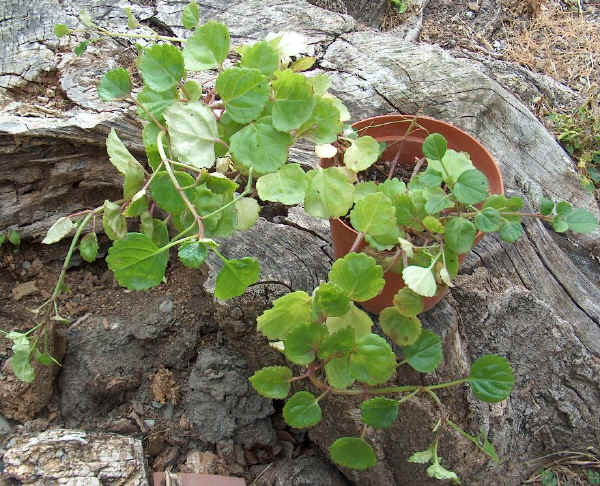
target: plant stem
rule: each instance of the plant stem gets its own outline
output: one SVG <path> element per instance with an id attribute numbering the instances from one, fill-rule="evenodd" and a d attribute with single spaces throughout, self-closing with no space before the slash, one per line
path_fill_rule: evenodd
<path id="1" fill-rule="evenodd" d="M 356 237 L 355 240 L 348 253 L 352 253 L 357 251 L 365 236 L 363 232 L 359 232 Z"/>
<path id="2" fill-rule="evenodd" d="M 467 378 L 463 378 L 461 379 L 460 379 L 449 382 L 433 385 L 431 385 L 424 387 L 425 392 L 426 391 L 432 391 L 430 390 L 440 389 L 457 385 L 467 382 L 468 380 Z"/>
<path id="3" fill-rule="evenodd" d="M 234 204 L 240 199 L 250 192 L 251 188 L 252 178 L 252 169 L 250 169 L 249 174 L 248 181 L 246 187 L 243 192 L 227 203 L 219 208 L 207 214 L 202 216 L 201 219 L 205 219 L 217 214 L 233 204 Z"/>
<path id="4" fill-rule="evenodd" d="M 94 210 L 87 215 L 78 226 L 74 236 L 73 237 L 62 267 L 61 271 L 58 278 L 53 292 L 51 296 L 40 308 L 48 302 L 55 301 L 60 292 L 71 258 L 76 247 L 77 243 L 82 231 L 87 225 L 94 214 Z"/>
<path id="5" fill-rule="evenodd" d="M 191 213 L 198 226 L 198 237 L 203 240 L 204 237 L 204 226 L 201 219 L 196 210 L 179 184 L 172 169 L 164 151 L 164 147 L 162 145 L 162 138 L 165 133 L 161 131 L 157 136 L 157 141 L 159 153 L 164 164 L 167 172 L 174 186 L 179 193 L 188 209 Z"/>
<path id="6" fill-rule="evenodd" d="M 122 33 L 118 33 L 109 31 L 99 26 L 95 26 L 99 32 L 109 37 L 118 38 L 145 39 L 143 40 L 161 40 L 174 42 L 185 43 L 186 39 L 175 37 L 166 36 L 158 35 L 142 34 Z M 76 32 L 75 30 L 72 32 Z"/>

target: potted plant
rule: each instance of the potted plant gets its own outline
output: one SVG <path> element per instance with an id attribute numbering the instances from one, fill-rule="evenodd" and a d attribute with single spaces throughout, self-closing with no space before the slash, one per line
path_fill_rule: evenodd
<path id="1" fill-rule="evenodd" d="M 56 220 L 43 242 L 50 244 L 74 234 L 53 294 L 36 311 L 38 324 L 26 333 L 9 332 L 5 335 L 14 342 L 11 368 L 21 380 L 34 381 L 32 359 L 48 365 L 54 362 L 42 340 L 49 319 L 69 322 L 59 315 L 57 302 L 72 254 L 77 250 L 86 261 L 93 261 L 99 253 L 93 221 L 101 218 L 104 231 L 112 241 L 106 261 L 120 285 L 139 291 L 161 284 L 172 247 L 185 267 L 200 268 L 211 251 L 223 264 L 216 278 L 215 297 L 225 300 L 240 295 L 259 278 L 259 263 L 251 257 L 231 259 L 221 253 L 217 240 L 252 227 L 259 215 L 258 199 L 292 205 L 302 203 L 309 214 L 325 219 L 346 218 L 358 232 L 346 255 L 334 263 L 327 279 L 310 294 L 300 290 L 283 296 L 257 320 L 258 328 L 294 364 L 304 367 L 296 377 L 291 367 L 266 367 L 250 378 L 256 390 L 267 397 L 285 399 L 296 381 L 307 380 L 320 395 L 301 390 L 288 399 L 283 411 L 285 420 L 294 427 L 309 427 L 321 420 L 320 400 L 330 393 L 371 397 L 361 406 L 364 427 L 388 427 L 397 415 L 399 404 L 422 395 L 436 402 L 441 412 L 438 428 L 456 429 L 494 459 L 497 455 L 485 437 L 470 435 L 449 419 L 435 390 L 469 382 L 476 397 L 492 403 L 506 398 L 515 383 L 509 363 L 501 356 L 484 356 L 475 361 L 469 375 L 450 382 L 428 386 L 415 385 L 381 386 L 393 377 L 399 364 L 387 339 L 373 332 L 373 320 L 356 306 L 377 297 L 385 286 L 383 274 L 394 269 L 408 286 L 397 291 L 378 319 L 384 334 L 401 348 L 404 358 L 400 363 L 427 374 L 441 362 L 441 338 L 423 328 L 417 316 L 431 297 L 450 284 L 458 269 L 459 255 L 469 252 L 480 232 L 498 231 L 503 239 L 514 242 L 521 234 L 521 199 L 501 196 L 502 182 L 481 172 L 481 145 L 457 146 L 439 121 L 431 134 L 424 119 L 392 118 L 381 123 L 368 120 L 353 127 L 343 126 L 350 116 L 341 101 L 328 92 L 331 81 L 324 75 L 309 76 L 301 74 L 312 66 L 314 58 L 300 55 L 306 50 L 298 34 L 269 35 L 265 40 L 238 48 L 234 66 L 226 66 L 231 43 L 227 26 L 213 21 L 198 26 L 198 6 L 193 2 L 184 9 L 182 24 L 193 32 L 189 39 L 106 31 L 84 13 L 79 17 L 85 28 L 77 31 L 58 24 L 54 30 L 59 37 L 78 33 L 89 37 L 76 50 L 81 55 L 87 43 L 106 37 L 143 38 L 156 42 L 140 47 L 137 65 L 144 86 L 134 93 L 130 73 L 122 67 L 108 71 L 98 83 L 98 95 L 105 100 L 127 99 L 138 106 L 148 166 L 135 159 L 112 129 L 106 143 L 110 161 L 123 176 L 123 198 Z M 593 231 L 597 225 L 593 215 L 566 204 L 544 200 L 538 217 L 551 221 L 556 230 Z M 330 449 L 333 461 L 360 470 L 374 465 L 375 454 L 362 436 L 336 440 Z M 306 170 L 288 160 L 288 149 L 300 137 L 314 142 L 318 156 L 336 160 L 329 166 Z M 414 462 L 431 463 L 427 470 L 432 477 L 457 479 L 455 474 L 443 468 L 437 453 L 438 432 L 430 448 L 411 457 Z M 376 169 L 382 156 L 393 154 L 389 170 L 380 184 L 363 176 Z M 392 169 L 423 153 L 406 182 L 399 179 Z M 216 70 L 215 85 L 204 86 L 191 79 L 194 71 Z M 366 133 L 381 126 L 390 134 L 374 137 Z M 139 231 L 127 231 L 132 224 L 138 224 Z M 357 254 L 363 241 L 369 246 Z M 129 12 L 129 25 L 136 25 Z"/>
<path id="2" fill-rule="evenodd" d="M 409 182 L 410 175 L 417 175 L 418 171 L 413 171 L 418 163 L 420 168 L 424 168 L 422 146 L 427 136 L 434 133 L 442 134 L 448 142 L 448 148 L 458 152 L 464 152 L 471 156 L 474 167 L 484 173 L 489 183 L 489 193 L 503 195 L 504 191 L 501 173 L 491 154 L 475 139 L 465 132 L 454 126 L 439 120 L 424 116 L 398 115 L 379 116 L 359 121 L 352 126 L 359 134 L 371 136 L 381 143 L 386 143 L 386 149 L 380 158 L 387 161 L 387 165 L 379 169 L 386 179 L 394 177 L 390 172 L 392 164 L 396 161 L 398 172 L 405 174 L 405 183 Z M 392 265 L 385 273 L 386 285 L 379 295 L 368 301 L 361 303 L 362 307 L 371 312 L 378 313 L 384 308 L 390 306 L 395 293 L 405 286 L 398 265 Z M 335 258 L 340 258 L 349 252 L 358 236 L 357 231 L 341 219 L 337 218 L 330 221 L 332 244 Z M 448 286 L 440 286 L 435 295 L 424 299 L 424 310 L 430 310 L 447 292 Z M 344 161 L 329 159 L 320 161 L 322 166 L 338 165 Z M 480 241 L 484 234 L 480 229 L 476 235 L 474 245 Z M 357 249 L 362 250 L 367 246 L 363 240 Z M 459 261 L 463 260 L 463 255 L 459 255 Z"/>

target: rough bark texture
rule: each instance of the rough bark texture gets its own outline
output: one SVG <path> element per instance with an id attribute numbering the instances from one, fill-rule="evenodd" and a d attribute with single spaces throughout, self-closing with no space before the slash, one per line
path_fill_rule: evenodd
<path id="1" fill-rule="evenodd" d="M 65 429 L 55 429 L 36 435 L 23 435 L 12 440 L 3 458 L 5 473 L 27 485 L 44 486 L 51 484 L 69 486 L 100 486 L 107 483 L 116 486 L 148 486 L 142 445 L 139 440 L 114 434 L 94 433 Z"/>
<path id="2" fill-rule="evenodd" d="M 452 294 L 424 317 L 425 324 L 445 337 L 445 365 L 425 381 L 463 376 L 472 361 L 485 352 L 508 356 L 516 373 L 516 389 L 508 401 L 492 406 L 477 403 L 465 387 L 447 393 L 448 413 L 470 431 L 487 430 L 503 461 L 498 465 L 487 463 L 464 440 L 448 435 L 441 442 L 446 465 L 462 474 L 465 485 L 518 485 L 534 468 L 526 462 L 555 450 L 581 448 L 597 440 L 600 393 L 600 317 L 599 264 L 590 254 L 598 254 L 598 234 L 580 238 L 557 236 L 538 222 L 525 222 L 526 236 L 512 246 L 488 236 L 468 257 Z M 542 195 L 565 200 L 598 213 L 597 202 L 580 187 L 568 156 L 522 103 L 499 83 L 518 91 L 509 66 L 454 57 L 436 47 L 407 43 L 400 34 L 360 31 L 351 17 L 324 11 L 298 0 L 266 5 L 262 0 L 230 1 L 201 2 L 201 17 L 221 19 L 229 25 L 235 44 L 264 37 L 265 33 L 286 30 L 302 31 L 316 48 L 318 72 L 327 72 L 333 79 L 334 92 L 347 104 L 355 119 L 393 112 L 419 112 L 451 122 L 476 136 L 498 161 L 509 195 L 522 195 L 534 208 Z M 108 163 L 103 146 L 109 127 L 115 127 L 134 152 L 140 153 L 139 128 L 126 104 L 101 104 L 95 95 L 95 84 L 107 66 L 130 63 L 134 48 L 126 43 L 106 42 L 78 58 L 50 41 L 49 28 L 56 21 L 74 22 L 74 12 L 84 5 L 105 25 L 122 18 L 121 9 L 89 1 L 57 3 L 47 0 L 36 3 L 35 10 L 46 14 L 32 17 L 28 3 L 12 0 L 9 7 L 0 6 L 0 37 L 2 41 L 5 100 L 0 119 L 0 229 L 17 228 L 27 236 L 39 237 L 56 218 L 120 194 L 117 174 Z M 265 278 L 310 291 L 327 273 L 329 258 L 324 250 L 326 230 L 296 213 L 279 223 L 262 220 L 256 230 L 226 243 L 228 251 L 248 255 L 264 242 L 273 246 L 261 256 Z M 433 484 L 422 468 L 405 462 L 410 453 L 428 447 L 429 427 L 436 417 L 428 404 L 410 403 L 402 408 L 402 420 L 388 430 L 370 434 L 380 461 L 375 469 L 367 473 L 343 472 L 357 484 Z M 263 306 L 286 289 L 282 285 L 253 288 L 247 296 L 222 306 L 218 312 L 232 316 L 233 325 L 225 331 L 247 356 L 249 366 L 273 364 L 261 338 L 253 338 L 253 319 Z M 343 432 L 357 432 L 353 402 L 324 399 L 325 421 L 310 431 L 311 438 L 324 449 Z M 154 18 L 152 25 L 181 34 L 180 14 L 185 2 L 159 0 L 155 7 L 136 7 L 140 18 Z M 38 109 L 42 102 L 24 89 L 33 85 L 23 81 L 53 69 L 58 82 L 52 99 L 57 115 Z M 294 161 L 315 163 L 311 150 L 301 146 L 292 152 Z M 545 88 L 525 77 L 524 85 Z M 418 380 L 417 376 L 403 376 L 408 381 Z"/>

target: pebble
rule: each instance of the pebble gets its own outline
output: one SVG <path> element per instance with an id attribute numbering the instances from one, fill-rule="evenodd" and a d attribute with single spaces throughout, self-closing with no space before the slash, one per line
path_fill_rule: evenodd
<path id="1" fill-rule="evenodd" d="M 159 311 L 163 313 L 171 313 L 173 309 L 174 305 L 172 300 L 169 298 L 167 298 L 160 303 L 159 307 Z"/>
<path id="2" fill-rule="evenodd" d="M 27 282 L 15 286 L 12 290 L 12 298 L 17 301 L 25 297 L 39 292 L 35 280 Z"/>
<path id="3" fill-rule="evenodd" d="M 7 435 L 11 433 L 12 432 L 12 428 L 8 421 L 1 415 L 0 416 L 0 436 Z"/>
<path id="4" fill-rule="evenodd" d="M 475 16 L 475 12 L 469 10 L 465 12 L 465 16 L 470 19 L 473 19 Z"/>

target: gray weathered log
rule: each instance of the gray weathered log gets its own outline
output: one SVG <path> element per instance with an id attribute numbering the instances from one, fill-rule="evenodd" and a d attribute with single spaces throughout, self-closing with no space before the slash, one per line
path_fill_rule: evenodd
<path id="1" fill-rule="evenodd" d="M 526 236 L 512 246 L 488 235 L 466 260 L 455 290 L 436 308 L 424 316 L 425 325 L 445 336 L 446 365 L 425 380 L 451 379 L 465 374 L 469 364 L 481 354 L 493 352 L 509 357 L 514 367 L 517 387 L 509 400 L 494 406 L 483 405 L 473 400 L 466 387 L 447 393 L 448 412 L 471 432 L 487 429 L 503 460 L 499 465 L 489 464 L 467 444 L 452 435 L 442 441 L 447 466 L 461 472 L 467 485 L 517 485 L 539 466 L 528 461 L 560 449 L 576 449 L 593 442 L 598 426 L 597 404 L 600 400 L 600 316 L 599 265 L 589 254 L 598 251 L 598 234 L 585 237 L 557 236 L 537 221 L 525 223 Z M 534 208 L 542 195 L 563 199 L 599 214 L 596 201 L 581 189 L 570 159 L 552 137 L 521 102 L 498 82 L 511 86 L 510 67 L 457 59 L 437 47 L 410 44 L 394 33 L 360 31 L 354 19 L 297 1 L 265 2 L 261 0 L 232 1 L 201 2 L 203 19 L 216 18 L 228 23 L 235 43 L 263 38 L 266 33 L 287 30 L 303 32 L 316 49 L 317 72 L 327 72 L 333 79 L 334 92 L 347 104 L 355 119 L 392 112 L 420 112 L 451 122 L 476 136 L 498 161 L 510 195 L 521 195 Z M 53 57 L 41 70 L 58 69 L 60 113 L 49 118 L 35 106 L 41 103 L 19 97 L 13 89 L 3 94 L 10 103 L 0 116 L 0 231 L 11 226 L 37 238 L 58 217 L 119 195 L 117 174 L 108 163 L 102 146 L 109 127 L 115 127 L 134 152 L 140 155 L 139 128 L 126 104 L 100 104 L 93 86 L 116 52 L 134 53 L 131 45 L 108 42 L 79 58 L 51 47 L 46 26 L 28 42 L 13 42 L 13 35 L 1 34 L 13 44 L 4 49 L 13 61 L 33 48 Z M 310 228 L 307 220 L 296 213 L 277 223 L 262 220 L 257 230 L 224 243 L 228 252 L 241 255 L 264 242 L 277 241 L 277 248 L 261 254 L 264 277 L 309 291 L 327 274 L 328 260 L 322 246 L 323 227 Z M 358 484 L 433 484 L 422 468 L 405 462 L 413 451 L 427 447 L 428 430 L 436 415 L 429 405 L 412 403 L 403 409 L 402 421 L 389 430 L 369 435 L 381 462 L 371 473 L 343 472 Z M 250 338 L 257 311 L 280 293 L 261 285 L 253 288 L 248 295 L 220 307 L 219 313 L 232 316 L 226 334 L 246 356 L 250 367 L 266 364 L 273 354 L 265 351 L 263 338 Z M 356 432 L 355 414 L 344 411 L 357 405 L 335 399 L 322 401 L 326 419 L 310 435 L 325 450 L 341 432 Z M 177 34 L 183 32 L 179 24 L 182 2 L 161 0 L 156 8 L 143 11 Z M 93 16 L 108 25 L 123 17 L 117 7 L 90 8 Z M 56 16 L 73 23 L 75 7 L 87 2 L 74 2 L 69 6 L 54 5 L 48 26 Z M 300 147 L 292 153 L 294 160 L 314 165 L 315 159 L 309 148 Z M 15 19 L 26 19 L 27 7 L 14 0 Z M 27 79 L 21 67 L 18 76 L 10 75 L 12 81 Z"/>
<path id="2" fill-rule="evenodd" d="M 23 484 L 35 486 L 57 485 L 72 486 L 99 486 L 103 484 L 118 486 L 148 486 L 144 457 L 141 442 L 136 439 L 115 434 L 86 432 L 67 429 L 54 429 L 35 435 L 24 435 L 16 436 L 9 440 L 3 458 L 4 469 L 0 473 L 0 479 L 17 479 Z"/>

